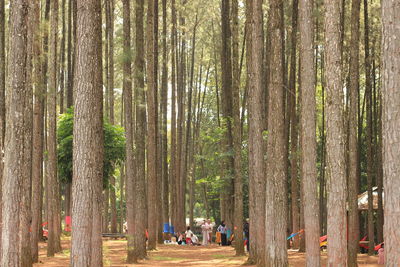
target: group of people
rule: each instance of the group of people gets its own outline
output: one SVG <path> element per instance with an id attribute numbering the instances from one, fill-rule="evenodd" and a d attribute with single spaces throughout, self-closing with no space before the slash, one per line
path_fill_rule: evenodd
<path id="1" fill-rule="evenodd" d="M 193 232 L 190 226 L 188 226 L 185 232 L 178 232 L 172 237 L 170 241 L 165 241 L 168 243 L 182 245 L 201 245 L 206 246 L 212 243 L 212 238 L 214 226 L 210 219 L 207 219 L 202 222 L 201 226 L 202 240 L 201 244 L 200 244 L 198 236 Z M 234 237 L 232 231 L 225 223 L 223 220 L 219 225 L 216 230 L 215 237 L 215 243 L 222 246 L 228 246 L 232 244 Z M 248 221 L 246 221 L 243 228 L 245 243 L 248 252 L 250 248 L 249 245 L 249 225 Z"/>

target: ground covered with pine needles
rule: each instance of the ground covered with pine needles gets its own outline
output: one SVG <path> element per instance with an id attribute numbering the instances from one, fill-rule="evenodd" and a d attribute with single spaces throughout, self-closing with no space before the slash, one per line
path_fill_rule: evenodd
<path id="1" fill-rule="evenodd" d="M 115 240 L 103 239 L 104 267 L 123 267 L 138 266 L 159 267 L 168 266 L 194 266 L 198 267 L 221 266 L 227 266 L 232 267 L 243 266 L 248 257 L 236 257 L 235 252 L 233 247 L 222 247 L 215 245 L 205 247 L 201 246 L 194 246 L 160 245 L 156 251 L 149 252 L 149 257 L 139 264 L 133 265 L 125 263 L 126 257 L 126 240 Z M 50 258 L 46 257 L 46 243 L 40 243 L 40 262 L 34 265 L 34 267 L 62 267 L 69 266 L 70 246 L 70 238 L 66 238 L 62 241 L 63 251 Z M 289 266 L 298 267 L 305 266 L 305 254 L 294 251 L 289 251 Z M 377 257 L 364 254 L 358 257 L 359 267 L 365 267 L 382 266 L 377 264 Z M 326 252 L 322 253 L 323 266 L 325 266 L 326 258 Z"/>

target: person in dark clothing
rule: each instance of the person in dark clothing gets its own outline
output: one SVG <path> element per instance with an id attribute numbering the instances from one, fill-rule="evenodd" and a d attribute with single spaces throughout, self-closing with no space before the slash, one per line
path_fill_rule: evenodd
<path id="1" fill-rule="evenodd" d="M 244 224 L 243 228 L 244 234 L 246 241 L 246 247 L 248 253 L 250 250 L 250 242 L 249 238 L 250 234 L 249 229 L 249 224 L 248 219 Z"/>
<path id="2" fill-rule="evenodd" d="M 224 221 L 223 220 L 217 229 L 217 233 L 218 231 L 221 235 L 221 245 L 223 246 L 227 246 L 227 228 Z"/>

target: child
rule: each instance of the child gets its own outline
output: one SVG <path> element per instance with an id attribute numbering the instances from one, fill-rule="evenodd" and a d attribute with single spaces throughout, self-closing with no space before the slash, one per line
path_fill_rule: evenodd
<path id="1" fill-rule="evenodd" d="M 384 253 L 384 244 L 382 244 L 380 249 L 378 251 L 378 264 L 383 264 L 381 265 L 385 264 Z"/>
<path id="2" fill-rule="evenodd" d="M 190 245 L 192 243 L 192 239 L 193 233 L 190 229 L 190 225 L 189 227 L 188 225 L 187 230 L 185 233 L 186 237 L 186 244 Z"/>

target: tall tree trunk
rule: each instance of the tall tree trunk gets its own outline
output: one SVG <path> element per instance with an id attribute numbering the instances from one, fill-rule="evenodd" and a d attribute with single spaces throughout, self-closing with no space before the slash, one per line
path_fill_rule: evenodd
<path id="1" fill-rule="evenodd" d="M 221 195 L 221 205 L 222 203 L 221 212 L 221 216 L 229 228 L 232 228 L 233 218 L 233 212 L 232 208 L 233 198 L 233 185 L 232 181 L 233 167 L 233 158 L 228 152 L 232 150 L 233 146 L 232 135 L 232 50 L 231 46 L 232 40 L 232 36 L 230 22 L 230 0 L 222 0 L 221 15 L 221 22 L 222 34 L 221 38 L 222 42 L 221 57 L 221 78 L 222 86 L 221 90 L 222 118 L 222 127 L 224 131 L 224 136 L 221 142 L 222 148 L 222 152 L 224 156 L 222 159 L 222 176 L 223 183 Z"/>
<path id="2" fill-rule="evenodd" d="M 108 65 L 109 77 L 107 83 L 108 81 L 108 91 L 109 115 L 109 119 L 111 124 L 114 124 L 115 117 L 114 114 L 114 15 L 115 5 L 114 0 L 108 0 L 108 14 L 107 14 L 109 22 L 108 37 L 109 46 L 108 49 Z M 110 197 L 112 198 L 112 194 Z M 110 208 L 113 209 L 113 207 Z"/>
<path id="3" fill-rule="evenodd" d="M 286 185 L 286 147 L 284 116 L 284 82 L 283 63 L 282 35 L 281 31 L 282 27 L 282 17 L 281 7 L 282 3 L 278 0 L 274 0 L 270 2 L 271 51 L 270 58 L 270 71 L 268 84 L 268 88 L 274 88 L 274 90 L 270 90 L 268 102 L 268 133 L 267 150 L 268 154 L 267 159 L 267 166 L 268 174 L 266 180 L 266 229 L 272 229 L 265 232 L 266 259 L 266 263 L 272 266 L 287 266 L 288 262 L 287 253 L 286 233 L 287 227 L 287 198 L 286 194 L 287 190 Z"/>
<path id="4" fill-rule="evenodd" d="M 186 141 L 185 148 L 186 152 L 185 163 L 187 169 L 186 172 L 186 176 L 185 178 L 187 181 L 189 176 L 190 178 L 189 203 L 189 224 L 193 229 L 194 223 L 194 189 L 192 181 L 193 177 L 191 174 L 191 156 L 193 135 L 192 134 L 192 117 L 194 116 L 192 106 L 192 102 L 193 94 L 196 96 L 196 93 L 193 93 L 193 84 L 194 70 L 195 61 L 196 39 L 196 32 L 198 20 L 196 13 L 195 25 L 193 29 L 192 44 L 191 43 L 192 49 L 190 73 L 190 79 L 188 95 L 187 119 L 186 126 Z M 195 103 L 193 106 L 196 106 Z"/>
<path id="5" fill-rule="evenodd" d="M 74 84 L 74 90 L 77 96 L 74 100 L 74 125 L 73 176 L 72 231 L 71 266 L 87 267 L 102 266 L 101 214 L 101 196 L 103 173 L 104 137 L 103 138 L 102 71 L 101 28 L 101 5 L 99 1 L 93 0 L 78 1 L 77 8 L 77 15 L 76 72 Z"/>
<path id="6" fill-rule="evenodd" d="M 328 197 L 327 202 L 328 222 L 327 235 L 329 236 L 328 257 L 328 266 L 347 266 L 347 250 L 346 233 L 347 229 L 346 206 L 346 173 L 345 150 L 343 111 L 343 103 L 342 72 L 340 44 L 340 28 L 341 0 L 330 0 L 325 2 L 326 11 L 325 16 L 325 62 L 327 93 L 327 116 L 326 120 L 327 124 L 327 149 Z"/>
<path id="7" fill-rule="evenodd" d="M 233 228 L 236 240 L 239 240 L 235 244 L 236 256 L 244 255 L 244 247 L 241 241 L 243 238 L 243 184 L 242 163 L 241 155 L 242 147 L 242 136 L 240 107 L 240 77 L 239 54 L 239 20 L 238 13 L 239 5 L 237 0 L 233 0 L 232 3 L 232 69 L 233 73 L 232 94 L 232 114 L 233 122 L 232 120 L 233 127 L 232 132 L 233 138 L 234 160 L 234 215 Z"/>
<path id="8" fill-rule="evenodd" d="M 148 0 L 147 13 L 147 23 L 146 38 L 147 42 L 146 47 L 147 69 L 146 67 L 147 81 L 147 94 L 148 122 L 147 135 L 148 139 L 147 146 L 147 164 L 148 208 L 148 228 L 149 236 L 148 247 L 150 251 L 156 249 L 157 233 L 157 153 L 157 129 L 156 122 L 157 124 L 156 115 L 157 117 L 156 93 L 154 65 L 154 0 Z"/>
<path id="9" fill-rule="evenodd" d="M 264 124 L 262 118 L 262 98 L 263 92 L 262 58 L 260 55 L 263 49 L 263 26 L 262 19 L 263 15 L 262 8 L 262 0 L 253 1 L 246 0 L 246 22 L 248 31 L 247 40 L 247 75 L 249 90 L 249 100 L 248 104 L 249 116 L 249 203 L 250 229 L 250 252 L 249 263 L 255 263 L 264 259 L 264 237 L 265 199 L 264 162 L 263 128 Z"/>
<path id="10" fill-rule="evenodd" d="M 66 8 L 65 3 L 66 0 L 62 0 L 61 2 L 62 30 L 61 38 L 60 51 L 60 74 L 59 83 L 60 87 L 59 98 L 60 114 L 64 113 L 64 99 L 65 79 L 65 45 L 66 27 L 66 23 L 65 12 Z"/>
<path id="11" fill-rule="evenodd" d="M 49 79 L 47 101 L 47 119 L 48 127 L 47 142 L 48 162 L 46 170 L 46 187 L 47 205 L 48 209 L 47 214 L 49 234 L 48 237 L 47 256 L 54 256 L 58 251 L 60 240 L 58 228 L 61 226 L 57 224 L 58 209 L 59 205 L 57 202 L 61 200 L 58 197 L 58 193 L 57 164 L 56 128 L 57 112 L 57 104 L 56 100 L 57 92 L 57 67 L 58 23 L 58 0 L 56 0 L 51 2 L 50 9 L 50 38 L 49 61 Z"/>
<path id="12" fill-rule="evenodd" d="M 397 55 L 400 48 L 400 5 L 399 0 L 382 0 L 382 23 L 383 27 L 382 56 L 383 67 L 382 72 L 383 85 L 382 90 L 383 105 L 382 112 L 382 129 L 383 151 L 383 176 L 385 192 L 385 201 L 384 205 L 385 217 L 384 231 L 385 249 L 385 262 L 386 266 L 395 266 L 399 264 L 400 260 L 400 248 L 399 244 L 400 228 L 400 200 L 399 196 L 400 182 L 398 175 L 400 171 L 400 131 L 399 133 L 400 121 L 399 104 L 400 98 L 400 57 Z"/>
<path id="13" fill-rule="evenodd" d="M 130 4 L 130 0 L 123 0 L 123 17 L 124 51 L 123 74 L 123 92 L 124 114 L 125 127 L 126 145 L 126 158 L 125 162 L 126 170 L 126 204 L 127 208 L 128 244 L 127 242 L 128 248 L 127 263 L 134 263 L 134 240 L 135 218 L 135 207 L 134 203 L 135 195 L 135 170 L 134 166 L 133 135 L 133 128 L 134 124 L 132 114 L 132 79 L 131 75 L 132 71 L 131 66 L 132 59 L 131 40 Z"/>
<path id="14" fill-rule="evenodd" d="M 21 266 L 22 263 L 19 251 L 19 233 L 21 214 L 20 202 L 22 201 L 22 194 L 21 185 L 27 177 L 25 176 L 28 170 L 24 170 L 27 167 L 25 153 L 25 137 L 28 132 L 32 130 L 27 128 L 28 123 L 22 114 L 24 114 L 27 107 L 27 101 L 26 96 L 28 91 L 26 65 L 28 51 L 27 46 L 27 33 L 28 28 L 27 24 L 28 6 L 28 2 L 16 0 L 10 3 L 9 28 L 9 33 L 8 74 L 7 82 L 9 89 L 7 94 L 6 109 L 6 123 L 4 149 L 4 166 L 2 186 L 2 209 L 3 213 L 2 220 L 1 252 L 0 265 L 5 266 Z"/>
<path id="15" fill-rule="evenodd" d="M 177 73 L 176 68 L 177 60 L 176 62 L 177 48 L 177 33 L 176 26 L 177 22 L 175 4 L 175 0 L 171 0 L 171 5 L 172 30 L 171 35 L 171 85 L 172 89 L 171 96 L 171 138 L 170 161 L 170 180 L 171 188 L 170 192 L 171 206 L 171 224 L 176 227 L 177 223 L 177 205 L 178 201 L 177 197 L 178 191 L 178 181 L 176 167 L 177 163 L 176 154 L 177 156 L 176 127 L 176 90 L 177 86 L 176 81 Z"/>
<path id="16" fill-rule="evenodd" d="M 4 151 L 5 141 L 5 123 L 6 119 L 5 108 L 5 94 L 6 74 L 5 45 L 6 47 L 5 38 L 5 0 L 0 0 L 0 151 Z M 4 155 L 0 155 L 0 184 L 3 180 L 3 170 L 4 164 L 3 159 Z M 2 209 L 0 204 L 0 222 L 2 219 Z M 2 186 L 0 186 L 0 200 L 2 197 Z M 0 241 L 2 235 L 0 230 Z M 1 241 L 0 243 L 0 250 L 1 248 Z"/>
<path id="17" fill-rule="evenodd" d="M 368 1 L 364 0 L 364 19 L 365 31 L 364 36 L 365 58 L 365 64 L 366 98 L 367 125 L 366 132 L 367 158 L 367 177 L 368 199 L 368 233 L 369 247 L 372 248 L 374 247 L 374 218 L 373 195 L 374 163 L 373 133 L 373 119 L 372 114 L 373 110 L 372 95 L 371 67 L 371 63 L 369 47 L 369 34 Z M 369 249 L 368 252 L 369 255 L 373 255 L 374 251 L 373 249 Z"/>
<path id="18" fill-rule="evenodd" d="M 31 238 L 31 248 L 32 262 L 34 263 L 38 262 L 38 253 L 39 255 L 38 243 L 40 238 L 39 234 L 42 222 L 40 221 L 42 210 L 42 194 L 43 172 L 43 139 L 44 97 L 45 89 L 43 81 L 42 66 L 44 60 L 41 56 L 42 49 L 41 44 L 40 17 L 40 6 L 38 2 L 32 2 L 30 13 L 32 18 L 31 23 L 32 29 L 35 29 L 32 41 L 33 49 L 32 53 L 33 69 L 32 79 L 34 88 L 33 128 L 32 151 L 32 220 L 31 227 L 32 231 Z"/>
<path id="19" fill-rule="evenodd" d="M 134 75 L 135 83 L 135 91 L 136 123 L 135 140 L 136 154 L 135 152 L 136 160 L 135 188 L 134 195 L 134 205 L 136 209 L 134 228 L 134 244 L 133 261 L 136 262 L 146 256 L 146 248 L 145 231 L 147 223 L 146 204 L 145 160 L 146 130 L 146 104 L 144 86 L 144 69 L 145 65 L 144 60 L 144 31 L 143 27 L 144 5 L 144 0 L 136 0 L 135 13 L 135 46 L 136 46 Z"/>
<path id="20" fill-rule="evenodd" d="M 320 267 L 319 224 L 318 195 L 317 188 L 317 170 L 316 166 L 317 160 L 316 116 L 316 82 L 314 58 L 314 35 L 313 12 L 313 1 L 300 0 L 299 5 L 300 53 L 300 78 L 301 98 L 301 164 L 302 182 L 304 213 L 306 252 L 306 266 Z"/>
<path id="21" fill-rule="evenodd" d="M 75 36 L 73 36 L 75 23 L 72 22 L 72 15 L 73 3 L 76 0 L 68 0 L 68 15 L 67 24 L 68 28 L 67 47 L 67 74 L 66 91 L 67 89 L 66 96 L 66 109 L 70 108 L 73 104 L 73 79 L 74 75 L 73 72 L 74 68 L 73 67 L 75 51 L 75 47 L 73 47 L 72 43 Z M 72 200 L 71 196 L 72 194 L 72 182 L 67 181 L 65 185 L 65 216 L 71 216 Z"/>
<path id="22" fill-rule="evenodd" d="M 161 101 L 162 135 L 162 197 L 163 203 L 162 205 L 163 223 L 169 223 L 169 194 L 168 196 L 169 188 L 168 163 L 168 109 L 168 74 L 167 37 L 167 0 L 162 0 L 162 22 L 163 26 L 162 41 L 162 78 Z"/>
<path id="23" fill-rule="evenodd" d="M 290 167 L 291 165 L 291 190 L 292 232 L 295 233 L 299 231 L 299 197 L 298 174 L 298 124 L 296 100 L 296 62 L 297 40 L 298 0 L 293 0 L 292 15 L 292 25 L 291 42 L 290 65 L 289 81 L 288 104 L 287 111 L 288 116 L 287 121 L 290 121 L 290 131 L 291 153 L 290 151 L 291 159 Z M 298 249 L 299 245 L 300 235 L 293 238 L 293 247 Z"/>
<path id="24" fill-rule="evenodd" d="M 185 207 L 186 191 L 186 181 L 184 171 L 184 160 L 185 156 L 184 143 L 184 125 L 185 117 L 184 106 L 184 101 L 186 86 L 186 40 L 184 26 L 185 28 L 185 19 L 181 14 L 180 19 L 180 25 L 183 29 L 181 35 L 181 45 L 180 54 L 177 53 L 177 62 L 178 66 L 177 79 L 178 112 L 177 131 L 177 142 L 176 175 L 178 182 L 177 189 L 178 187 L 177 208 L 177 217 L 176 230 L 181 232 L 185 230 L 186 211 Z M 183 0 L 183 4 L 185 4 L 186 0 Z"/>
<path id="25" fill-rule="evenodd" d="M 351 19 L 351 33 L 350 56 L 349 68 L 350 82 L 349 88 L 350 92 L 349 127 L 349 142 L 348 147 L 349 145 L 348 190 L 348 239 L 348 267 L 354 267 L 358 266 L 357 261 L 357 254 L 359 250 L 359 222 L 358 199 L 358 162 L 358 111 L 359 107 L 358 106 L 359 74 L 359 38 L 360 8 L 360 0 L 352 0 Z"/>

